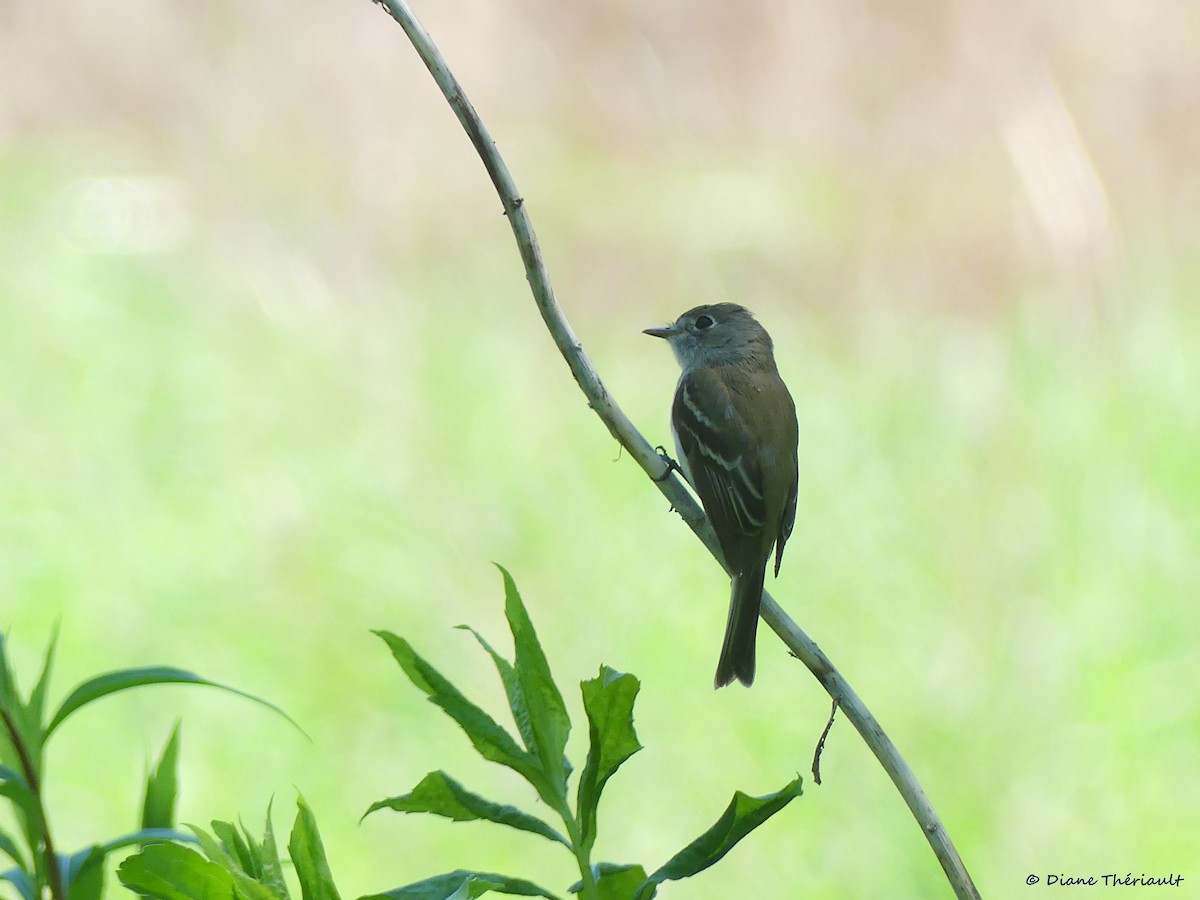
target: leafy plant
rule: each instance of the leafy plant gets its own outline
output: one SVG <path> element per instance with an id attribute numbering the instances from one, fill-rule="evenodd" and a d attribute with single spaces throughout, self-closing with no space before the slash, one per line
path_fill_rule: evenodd
<path id="1" fill-rule="evenodd" d="M 509 573 L 501 568 L 505 590 L 505 611 L 514 642 L 515 658 L 510 663 L 471 628 L 478 642 L 492 658 L 505 691 L 520 741 L 461 693 L 403 639 L 389 632 L 378 632 L 409 679 L 462 728 L 481 756 L 518 772 L 563 822 L 563 831 L 532 814 L 469 791 L 444 771 L 429 772 L 409 793 L 372 804 L 367 814 L 386 808 L 408 813 L 430 813 L 457 821 L 482 820 L 517 829 L 560 843 L 575 856 L 582 878 L 567 890 L 589 900 L 649 900 L 662 882 L 690 877 L 717 862 L 739 841 L 801 793 L 799 777 L 774 794 L 757 798 L 738 792 L 717 823 L 649 876 L 641 865 L 591 862 L 597 835 L 597 812 L 601 794 L 610 777 L 641 748 L 633 724 L 633 707 L 640 685 L 636 677 L 602 666 L 597 677 L 581 683 L 583 706 L 588 723 L 589 749 L 571 803 L 567 784 L 573 768 L 564 755 L 571 722 L 523 602 Z M 377 895 L 395 900 L 433 900 L 476 896 L 492 891 L 514 895 L 554 898 L 558 895 L 531 882 L 493 873 L 458 870 Z"/>
<path id="2" fill-rule="evenodd" d="M 139 830 L 89 846 L 71 854 L 60 853 L 55 847 L 45 802 L 45 748 L 50 738 L 74 713 L 96 700 L 136 687 L 155 684 L 189 684 L 213 686 L 258 702 L 284 715 L 277 707 L 256 697 L 180 669 L 165 667 L 134 668 L 105 673 L 82 682 L 48 715 L 47 698 L 57 639 L 51 638 L 39 678 L 27 699 L 22 696 L 6 655 L 4 636 L 0 634 L 0 796 L 9 802 L 20 832 L 17 838 L 0 829 L 0 851 L 16 864 L 0 874 L 0 879 L 13 885 L 24 900 L 36 900 L 48 892 L 54 900 L 96 900 L 103 892 L 106 859 L 115 850 L 156 841 L 192 840 L 172 827 L 176 794 L 180 726 L 175 727 L 158 760 L 147 776 Z"/>
<path id="3" fill-rule="evenodd" d="M 183 900 L 242 898 L 249 900 L 288 900 L 289 895 L 268 809 L 263 840 L 257 842 L 243 825 L 240 829 L 229 822 L 213 821 L 211 833 L 195 826 L 189 826 L 196 836 L 201 853 L 179 844 L 162 843 L 148 846 L 118 866 L 118 875 L 125 886 L 146 896 Z M 326 859 L 314 815 L 301 796 L 297 802 L 298 810 L 288 844 L 288 850 L 305 900 L 339 900 Z"/>
<path id="4" fill-rule="evenodd" d="M 538 816 L 472 792 L 444 771 L 429 772 L 409 793 L 372 804 L 364 817 L 381 809 L 438 815 L 456 821 L 485 821 L 530 833 L 561 844 L 575 856 L 582 878 L 566 890 L 587 900 L 651 900 L 662 882 L 690 877 L 719 861 L 736 844 L 801 793 L 799 777 L 774 794 L 752 798 L 739 791 L 713 826 L 650 875 L 638 864 L 592 863 L 599 799 L 608 780 L 641 746 L 633 726 L 633 706 L 640 686 L 636 677 L 602 666 L 598 677 L 581 682 L 584 710 L 588 721 L 589 749 L 571 801 L 567 787 L 573 768 L 564 753 L 572 722 L 511 575 L 501 567 L 506 595 L 505 612 L 514 641 L 515 657 L 511 662 L 496 652 L 480 634 L 469 629 L 494 662 L 506 694 L 519 740 L 463 694 L 401 638 L 387 631 L 378 632 L 409 679 L 460 726 L 481 756 L 518 772 L 564 823 L 561 830 Z M 211 834 L 193 826 L 202 853 L 177 845 L 151 845 L 122 863 L 117 872 L 128 889 L 165 900 L 207 900 L 234 897 L 255 900 L 289 900 L 268 815 L 265 837 L 257 844 L 245 829 L 214 821 Z M 490 892 L 558 900 L 559 895 L 531 881 L 504 874 L 458 869 L 359 900 L 465 900 Z M 313 815 L 301 798 L 288 849 L 305 900 L 338 899 Z"/>

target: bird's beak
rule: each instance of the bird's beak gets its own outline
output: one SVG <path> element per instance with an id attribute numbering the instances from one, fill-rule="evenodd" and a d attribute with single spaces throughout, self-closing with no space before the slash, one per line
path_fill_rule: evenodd
<path id="1" fill-rule="evenodd" d="M 644 330 L 643 333 L 652 336 L 665 339 L 675 336 L 680 331 L 673 325 L 670 326 L 657 328 L 649 328 Z"/>

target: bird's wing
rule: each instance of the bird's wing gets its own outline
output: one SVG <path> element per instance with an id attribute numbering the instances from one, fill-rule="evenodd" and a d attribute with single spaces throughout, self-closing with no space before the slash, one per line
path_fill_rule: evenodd
<path id="1" fill-rule="evenodd" d="M 797 480 L 793 480 L 788 496 L 785 503 L 781 519 L 779 532 L 776 543 L 774 570 L 776 577 L 778 575 L 785 545 L 792 532 L 796 513 L 798 486 Z"/>
<path id="2" fill-rule="evenodd" d="M 730 565 L 737 569 L 743 565 L 738 538 L 761 535 L 767 516 L 763 482 L 757 456 L 755 438 L 738 412 L 733 397 L 718 377 L 710 370 L 698 370 L 681 379 L 673 403 L 672 418 L 680 448 L 687 461 L 695 488 L 722 542 L 722 548 Z"/>

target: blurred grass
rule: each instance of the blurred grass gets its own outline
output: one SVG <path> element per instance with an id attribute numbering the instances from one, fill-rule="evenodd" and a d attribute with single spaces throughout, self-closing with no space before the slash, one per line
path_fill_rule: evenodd
<path id="1" fill-rule="evenodd" d="M 271 82 L 269 23 L 231 12 L 147 19 L 106 81 L 85 77 L 113 57 L 107 25 L 80 11 L 65 45 L 81 52 L 57 71 L 40 6 L 17 5 L 9 48 L 47 76 L 38 106 L 19 93 L 0 130 L 0 620 L 29 683 L 43 641 L 62 622 L 58 691 L 102 669 L 169 662 L 262 695 L 286 708 L 314 737 L 311 744 L 253 706 L 202 691 L 147 690 L 85 712 L 51 747 L 51 805 L 65 848 L 133 826 L 142 766 L 183 716 L 182 819 L 260 818 L 271 796 L 284 811 L 295 786 L 312 802 L 346 893 L 381 890 L 456 866 L 513 871 L 559 887 L 573 879 L 565 857 L 522 836 L 361 811 L 440 766 L 497 799 L 533 806 L 523 785 L 474 761 L 460 734 L 406 686 L 371 627 L 398 631 L 469 692 L 503 708 L 489 662 L 454 625 L 467 621 L 504 645 L 499 560 L 513 571 L 565 689 L 607 663 L 643 678 L 638 730 L 646 747 L 612 783 L 601 819 L 600 855 L 656 865 L 710 824 L 736 788 L 762 794 L 807 771 L 828 699 L 764 634 L 760 680 L 751 692 L 709 688 L 727 592 L 720 574 L 583 404 L 529 303 L 507 228 L 477 164 L 388 20 L 367 9 L 320 11 L 284 45 L 312 51 L 311 80 Z M 572 19 L 550 23 L 543 47 L 507 76 L 538 90 L 487 81 L 506 62 L 468 52 L 488 23 L 438 23 L 447 50 L 483 88 L 478 101 L 527 196 L 560 297 L 612 392 L 653 441 L 664 441 L 675 363 L 638 331 L 705 299 L 744 299 L 770 327 L 798 406 L 802 435 L 801 514 L 775 594 L 832 656 L 884 724 L 924 784 L 985 895 L 1013 894 L 1028 873 L 1179 872 L 1190 859 L 1200 819 L 1200 662 L 1195 605 L 1200 589 L 1199 243 L 1177 213 L 1195 178 L 1169 160 L 1193 158 L 1143 132 L 1149 175 L 1129 147 L 1101 142 L 1096 153 L 1121 249 L 1087 265 L 1046 251 L 994 134 L 985 141 L 979 123 L 902 105 L 883 70 L 822 84 L 821 117 L 774 124 L 723 82 L 709 121 L 678 81 L 679 56 L 718 38 L 707 32 L 666 42 L 653 22 L 641 33 L 663 70 L 649 91 L 599 90 L 592 121 L 557 105 L 611 64 L 595 46 L 568 65 Z M 663 895 L 738 896 L 934 896 L 941 873 L 887 780 L 843 721 L 825 750 L 825 780 L 712 871 Z M 1069 101 L 1085 82 L 1069 48 L 1058 62 Z M 159 83 L 136 79 L 163 52 L 181 57 Z M 898 33 L 886 28 L 859 44 L 888 58 Z M 1108 134 L 1083 97 L 1083 136 Z M 358 71 L 323 47 L 356 47 Z M 364 77 L 404 95 L 361 95 Z M 666 137 L 654 132 L 652 110 L 671 110 Z M 924 30 L 899 42 L 917 60 Z"/>

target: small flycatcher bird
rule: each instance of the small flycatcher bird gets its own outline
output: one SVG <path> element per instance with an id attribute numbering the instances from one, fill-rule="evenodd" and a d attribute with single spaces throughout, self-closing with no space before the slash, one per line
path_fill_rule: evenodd
<path id="1" fill-rule="evenodd" d="M 645 329 L 645 334 L 666 339 L 682 369 L 673 401 L 671 423 L 680 469 L 697 493 L 714 528 L 732 576 L 731 600 L 724 640 L 713 685 L 718 689 L 737 679 L 749 687 L 755 676 L 756 631 L 767 565 L 774 548 L 776 576 L 795 518 L 798 476 L 797 450 L 798 430 L 794 403 L 776 368 L 771 337 L 745 307 L 731 303 L 696 306 L 667 327 Z"/>

